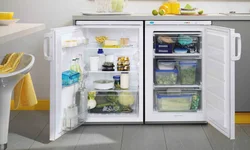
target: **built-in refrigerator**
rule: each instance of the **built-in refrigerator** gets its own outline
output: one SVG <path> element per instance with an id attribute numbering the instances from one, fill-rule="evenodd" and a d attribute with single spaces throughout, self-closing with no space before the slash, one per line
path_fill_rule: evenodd
<path id="1" fill-rule="evenodd" d="M 143 89 L 144 85 L 143 80 L 144 57 L 143 42 L 143 21 L 79 21 L 76 26 L 71 26 L 52 29 L 49 33 L 45 34 L 44 41 L 44 58 L 50 62 L 50 140 L 56 140 L 65 133 L 78 127 L 83 124 L 129 124 L 127 123 L 139 124 L 143 124 Z M 99 58 L 98 51 L 104 51 L 104 61 L 112 62 L 112 68 L 105 68 L 110 70 L 102 70 L 103 64 L 96 71 L 95 65 L 101 61 L 94 60 Z M 77 74 L 76 71 L 72 71 L 74 67 L 75 60 L 77 60 L 77 66 L 80 66 L 80 70 Z M 94 93 L 95 104 L 89 103 L 91 92 Z M 110 45 L 105 47 L 102 38 L 108 39 Z M 117 75 L 121 80 L 113 84 L 112 80 L 117 79 Z M 80 97 L 80 103 L 77 93 L 81 86 Z M 124 88 L 120 88 L 123 84 Z M 89 108 L 96 107 L 93 109 Z"/>
<path id="2" fill-rule="evenodd" d="M 227 28 L 223 27 L 213 26 L 210 21 L 145 21 L 145 61 L 145 80 L 146 78 L 145 87 L 145 121 L 147 124 L 154 123 L 202 123 L 207 122 L 229 138 L 235 139 L 235 61 L 239 60 L 241 55 L 241 41 L 240 34 L 236 33 L 234 29 Z"/>

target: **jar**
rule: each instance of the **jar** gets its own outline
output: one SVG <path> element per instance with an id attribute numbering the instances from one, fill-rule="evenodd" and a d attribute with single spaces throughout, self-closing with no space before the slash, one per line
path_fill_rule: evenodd
<path id="1" fill-rule="evenodd" d="M 111 0 L 95 0 L 96 10 L 96 12 L 101 13 L 106 13 L 111 11 Z"/>
<path id="2" fill-rule="evenodd" d="M 121 81 L 120 88 L 123 89 L 129 89 L 129 82 L 130 84 L 129 79 L 129 73 L 127 72 L 122 72 L 120 78 L 120 83 Z"/>
<path id="3" fill-rule="evenodd" d="M 120 75 L 116 75 L 118 76 L 113 76 L 114 82 L 114 86 L 116 89 L 120 89 Z"/>
<path id="4" fill-rule="evenodd" d="M 125 7 L 126 7 L 126 6 L 128 2 L 128 0 L 111 0 L 112 13 L 113 12 L 123 12 Z"/>

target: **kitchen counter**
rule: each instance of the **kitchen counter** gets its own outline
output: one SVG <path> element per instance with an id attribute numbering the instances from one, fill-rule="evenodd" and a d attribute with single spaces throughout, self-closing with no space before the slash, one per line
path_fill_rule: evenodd
<path id="1" fill-rule="evenodd" d="M 0 44 L 2 44 L 15 39 L 18 38 L 34 33 L 42 30 L 45 29 L 45 25 L 43 24 L 36 24 L 20 23 L 16 23 L 8 26 L 0 26 Z"/>
<path id="2" fill-rule="evenodd" d="M 73 16 L 73 20 L 74 22 L 77 20 L 100 20 L 155 20 L 153 21 L 162 20 L 167 20 L 171 21 L 186 20 L 190 21 L 195 20 L 199 21 L 204 20 L 212 20 L 210 21 L 217 20 L 221 20 L 219 21 L 225 20 L 223 21 L 230 20 L 239 20 L 243 21 L 244 20 L 249 20 L 250 22 L 250 12 L 249 15 L 241 15 L 236 14 L 232 15 L 220 14 L 215 14 L 199 15 L 195 16 L 181 15 L 175 15 L 157 16 L 153 16 L 150 14 L 136 14 L 125 16 L 121 16 L 117 15 L 109 16 L 102 15 L 94 16 L 81 15 L 77 16 Z"/>

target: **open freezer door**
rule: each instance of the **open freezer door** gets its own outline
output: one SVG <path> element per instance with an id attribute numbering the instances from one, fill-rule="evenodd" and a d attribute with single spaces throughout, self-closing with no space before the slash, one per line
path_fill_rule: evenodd
<path id="1" fill-rule="evenodd" d="M 74 105 L 77 90 L 79 89 L 79 83 L 73 84 L 66 87 L 62 85 L 62 72 L 70 69 L 71 62 L 72 58 L 76 58 L 78 54 L 83 55 L 83 50 L 76 45 L 67 45 L 73 48 L 67 48 L 66 42 L 74 39 L 78 39 L 83 37 L 83 31 L 80 27 L 74 26 L 70 26 L 68 27 L 64 27 L 60 28 L 52 29 L 50 33 L 45 34 L 44 41 L 44 56 L 46 60 L 50 61 L 50 140 L 53 141 L 57 139 L 68 131 L 72 130 L 76 128 L 80 125 L 86 120 L 87 106 L 85 103 L 85 100 L 81 102 L 81 112 L 79 115 L 79 108 L 76 109 L 73 105 Z"/>
<path id="2" fill-rule="evenodd" d="M 205 94 L 206 106 L 207 120 L 209 124 L 210 124 L 226 136 L 231 139 L 235 139 L 235 61 L 240 59 L 241 51 L 241 46 L 240 35 L 235 33 L 234 29 L 219 27 L 214 26 L 205 28 L 205 50 L 204 54 L 205 64 L 205 84 Z M 236 41 L 237 38 L 238 51 L 236 57 L 236 47 L 235 49 Z"/>

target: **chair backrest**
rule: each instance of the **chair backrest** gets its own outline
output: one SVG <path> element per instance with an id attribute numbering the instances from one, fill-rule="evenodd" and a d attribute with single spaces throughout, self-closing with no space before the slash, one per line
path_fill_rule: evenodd
<path id="1" fill-rule="evenodd" d="M 15 71 L 10 73 L 4 74 L 0 74 L 0 78 L 4 78 L 12 76 L 19 74 L 25 74 L 29 72 L 33 66 L 35 61 L 35 57 L 32 55 L 28 54 L 24 54 L 22 57 L 20 62 L 18 66 Z M 2 61 L 4 57 L 0 57 L 0 62 Z"/>

